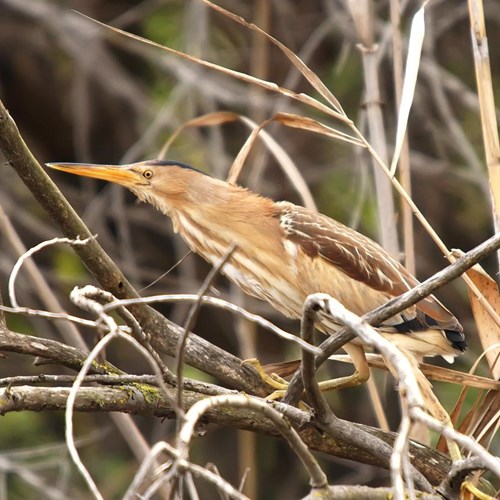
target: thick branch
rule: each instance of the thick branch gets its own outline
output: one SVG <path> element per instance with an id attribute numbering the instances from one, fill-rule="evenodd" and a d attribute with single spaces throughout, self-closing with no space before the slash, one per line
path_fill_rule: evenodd
<path id="1" fill-rule="evenodd" d="M 88 353 L 54 340 L 17 333 L 10 330 L 0 325 L 0 351 L 11 352 L 39 357 L 49 362 L 70 368 L 75 370 L 79 370 L 85 360 Z M 116 373 L 117 369 L 108 363 L 102 367 L 95 363 L 93 373 L 99 374 Z"/>
<path id="2" fill-rule="evenodd" d="M 156 388 L 140 384 L 123 387 L 81 387 L 77 394 L 74 407 L 75 411 L 117 411 L 140 415 L 153 415 L 164 418 L 175 418 L 175 412 Z M 387 467 L 387 461 L 380 457 L 360 449 L 338 436 L 333 437 L 319 431 L 309 424 L 310 417 L 308 413 L 279 403 L 273 403 L 279 411 L 283 413 L 294 427 L 298 430 L 300 437 L 310 449 L 347 459 L 380 467 Z M 16 411 L 52 411 L 65 409 L 70 387 L 45 387 L 17 386 L 0 390 L 0 414 Z M 221 407 L 210 410 L 206 415 L 206 421 L 220 425 L 243 429 L 274 436 L 280 436 L 275 426 L 261 415 L 247 408 Z M 447 475 L 451 462 L 438 452 L 419 444 L 410 444 L 413 465 L 433 484 L 439 484 Z M 387 433 L 375 428 L 359 424 L 352 424 L 353 428 L 374 435 L 392 446 L 396 437 L 395 433 Z M 208 394 L 185 389 L 184 408 L 186 410 L 198 401 L 205 398 Z M 235 392 L 221 390 L 219 394 L 230 394 Z"/>
<path id="3" fill-rule="evenodd" d="M 20 135 L 14 122 L 0 100 L 0 148 L 8 162 L 50 217 L 60 228 L 63 234 L 71 239 L 92 237 L 91 233 L 33 156 Z M 218 378 L 230 386 L 253 394 L 264 395 L 268 393 L 267 386 L 249 365 L 241 365 L 241 360 L 191 333 L 186 349 L 186 362 L 191 365 Z M 92 239 L 89 244 L 75 249 L 85 265 L 103 288 L 120 298 L 129 298 L 138 297 L 137 293 L 112 260 L 101 247 L 96 240 Z M 150 334 L 153 347 L 163 353 L 174 356 L 179 339 L 182 334 L 182 329 L 168 320 L 155 310 L 143 304 L 129 307 L 146 333 Z"/>
<path id="4" fill-rule="evenodd" d="M 330 486 L 328 490 L 330 495 L 326 498 L 330 498 L 336 500 L 387 500 L 393 498 L 393 488 L 375 488 L 367 486 L 351 485 L 346 485 L 342 486 L 338 486 Z M 440 495 L 428 494 L 420 491 L 417 498 L 420 500 L 444 500 Z M 303 498 L 303 500 L 314 500 L 318 498 L 312 493 Z"/>

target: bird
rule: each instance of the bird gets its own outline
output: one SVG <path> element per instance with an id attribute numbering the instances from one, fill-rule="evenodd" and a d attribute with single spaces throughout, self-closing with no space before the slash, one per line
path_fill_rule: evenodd
<path id="1" fill-rule="evenodd" d="M 352 312 L 361 316 L 416 286 L 419 282 L 409 271 L 373 240 L 327 216 L 286 201 L 275 202 L 248 189 L 213 177 L 195 167 L 178 161 L 155 159 L 124 165 L 106 165 L 75 163 L 47 163 L 48 167 L 69 173 L 108 181 L 128 188 L 142 201 L 150 204 L 172 220 L 174 231 L 180 235 L 191 249 L 214 266 L 233 248 L 232 252 L 222 268 L 222 273 L 248 294 L 265 301 L 287 317 L 298 320 L 302 317 L 304 300 L 311 294 L 321 292 L 333 296 Z M 412 306 L 375 326 L 380 334 L 414 357 L 441 356 L 450 362 L 468 347 L 462 326 L 452 313 L 434 296 L 430 295 Z M 369 378 L 369 370 L 363 346 L 357 338 L 342 347 L 352 359 L 355 372 L 351 375 L 332 380 L 326 389 L 337 389 L 361 384 Z M 334 334 L 343 326 L 322 315 L 316 327 L 325 334 Z"/>

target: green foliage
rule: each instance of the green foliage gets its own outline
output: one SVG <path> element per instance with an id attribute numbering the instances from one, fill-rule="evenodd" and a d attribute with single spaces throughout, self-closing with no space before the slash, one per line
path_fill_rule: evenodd
<path id="1" fill-rule="evenodd" d="M 183 25 L 183 11 L 176 5 L 172 4 L 168 4 L 155 11 L 153 15 L 148 16 L 143 23 L 143 36 L 153 41 L 174 49 L 180 49 L 182 44 L 184 23 Z"/>
<path id="2" fill-rule="evenodd" d="M 351 171 L 338 169 L 327 176 L 318 188 L 315 194 L 318 205 L 321 212 L 341 222 L 346 225 L 351 225 L 353 217 L 355 216 L 355 211 L 360 210 L 359 227 L 355 228 L 363 233 L 376 239 L 377 231 L 377 208 L 376 201 L 371 195 L 364 198 L 360 192 L 361 188 L 358 181 L 359 176 Z"/>
<path id="3" fill-rule="evenodd" d="M 61 438 L 61 433 L 53 430 L 58 428 L 58 425 L 47 425 L 47 415 L 31 412 L 24 411 L 24 412 L 9 413 L 1 417 L 0 434 L 1 451 L 14 450 L 25 447 L 33 447 L 53 442 Z M 52 424 L 54 420 L 54 414 L 51 414 Z M 59 417 L 55 417 L 55 421 L 59 421 Z"/>
<path id="4" fill-rule="evenodd" d="M 54 270 L 59 279 L 68 283 L 73 283 L 78 282 L 88 277 L 88 272 L 77 254 L 69 248 L 62 246 L 52 248 Z"/>
<path id="5" fill-rule="evenodd" d="M 363 89 L 363 83 L 360 75 L 362 74 L 361 61 L 359 54 L 352 50 L 349 56 L 342 58 L 341 62 L 331 67 L 328 73 L 324 74 L 325 80 L 324 82 L 327 86 L 340 101 L 344 109 L 349 116 L 355 116 L 359 108 L 359 103 L 362 97 Z"/>

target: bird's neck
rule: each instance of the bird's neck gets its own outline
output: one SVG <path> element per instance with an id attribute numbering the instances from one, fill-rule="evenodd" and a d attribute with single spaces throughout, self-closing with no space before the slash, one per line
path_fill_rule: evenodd
<path id="1" fill-rule="evenodd" d="M 193 176 L 189 185 L 169 195 L 168 200 L 164 206 L 156 206 L 172 218 L 174 231 L 179 233 L 194 251 L 211 261 L 218 257 L 222 257 L 233 244 L 242 250 L 259 247 L 263 234 L 270 233 L 275 236 L 267 241 L 280 241 L 278 236 L 280 231 L 274 202 L 243 188 L 229 184 L 223 181 L 205 176 Z"/>

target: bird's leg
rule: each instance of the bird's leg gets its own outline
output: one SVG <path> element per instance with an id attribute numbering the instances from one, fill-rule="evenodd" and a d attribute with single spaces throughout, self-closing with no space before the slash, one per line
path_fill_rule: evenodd
<path id="1" fill-rule="evenodd" d="M 349 354 L 353 362 L 356 371 L 351 375 L 330 380 L 319 382 L 320 391 L 328 391 L 350 387 L 354 387 L 363 383 L 369 378 L 370 374 L 368 365 L 363 347 L 349 343 L 342 348 Z M 245 364 L 249 364 L 255 368 L 262 380 L 276 390 L 266 398 L 272 400 L 279 399 L 283 397 L 288 386 L 288 382 L 275 373 L 268 374 L 261 364 L 257 359 L 254 358 L 242 361 Z"/>
<path id="2" fill-rule="evenodd" d="M 363 347 L 352 343 L 348 343 L 342 347 L 350 356 L 354 366 L 355 370 L 353 374 L 348 376 L 342 377 L 321 382 L 319 384 L 321 391 L 328 391 L 358 386 L 367 381 L 370 376 L 369 366 L 368 365 Z"/>

